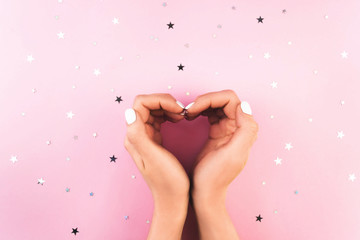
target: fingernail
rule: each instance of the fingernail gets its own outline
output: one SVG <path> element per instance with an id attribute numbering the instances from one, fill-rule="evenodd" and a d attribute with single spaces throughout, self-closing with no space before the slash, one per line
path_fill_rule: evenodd
<path id="1" fill-rule="evenodd" d="M 190 108 L 194 103 L 193 101 L 192 103 L 188 104 L 185 108 L 186 110 Z"/>
<path id="2" fill-rule="evenodd" d="M 176 103 L 182 108 L 186 108 L 184 106 L 180 101 L 176 101 Z"/>
<path id="3" fill-rule="evenodd" d="M 248 102 L 244 101 L 242 101 L 241 104 L 241 108 L 243 112 L 247 114 L 252 115 L 252 111 L 250 106 Z"/>
<path id="4" fill-rule="evenodd" d="M 135 122 L 136 118 L 136 114 L 134 110 L 131 108 L 127 109 L 126 109 L 125 113 L 125 117 L 128 124 L 133 124 L 131 123 Z"/>
<path id="5" fill-rule="evenodd" d="M 185 109 L 179 114 L 183 116 L 186 114 L 186 110 Z"/>

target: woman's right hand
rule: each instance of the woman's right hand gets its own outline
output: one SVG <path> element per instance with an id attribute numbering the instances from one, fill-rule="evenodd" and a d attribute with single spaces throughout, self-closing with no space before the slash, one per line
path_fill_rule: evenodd
<path id="1" fill-rule="evenodd" d="M 207 93 L 196 98 L 195 102 L 187 110 L 186 119 L 192 120 L 201 114 L 208 117 L 210 128 L 208 140 L 196 160 L 192 178 L 193 184 L 191 191 L 193 202 L 199 225 L 201 239 L 238 239 L 238 235 L 226 210 L 225 205 L 226 192 L 229 185 L 244 168 L 249 156 L 250 150 L 257 137 L 257 133 L 259 128 L 252 115 L 250 105 L 246 102 L 241 102 L 233 90 L 224 90 L 217 92 Z"/>

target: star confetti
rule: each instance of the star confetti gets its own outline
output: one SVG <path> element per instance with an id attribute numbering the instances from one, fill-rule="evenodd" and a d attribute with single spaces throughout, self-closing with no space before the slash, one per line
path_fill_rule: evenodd
<path id="1" fill-rule="evenodd" d="M 271 83 L 272 88 L 277 88 L 277 85 L 278 83 L 274 81 Z"/>
<path id="2" fill-rule="evenodd" d="M 184 66 L 181 64 L 178 66 L 178 71 L 181 70 L 183 71 Z"/>
<path id="3" fill-rule="evenodd" d="M 264 54 L 264 58 L 267 59 L 269 59 L 271 56 L 268 52 Z"/>
<path id="4" fill-rule="evenodd" d="M 277 165 L 281 164 L 282 158 L 281 160 L 278 156 L 277 159 L 274 160 L 276 164 Z"/>
<path id="5" fill-rule="evenodd" d="M 259 24 L 261 22 L 262 24 L 264 19 L 263 17 L 262 19 L 261 15 L 259 18 L 257 18 Z"/>
<path id="6" fill-rule="evenodd" d="M 38 179 L 38 184 L 44 185 L 42 184 L 46 181 L 42 178 Z"/>
<path id="7" fill-rule="evenodd" d="M 118 18 L 113 18 L 112 22 L 114 23 L 112 24 L 119 24 L 119 22 Z"/>
<path id="8" fill-rule="evenodd" d="M 76 234 L 75 235 L 80 231 L 76 230 L 79 228 L 74 228 L 76 229 L 72 228 L 72 233 Z"/>
<path id="9" fill-rule="evenodd" d="M 31 63 L 35 60 L 32 55 L 28 55 L 27 57 L 27 61 Z"/>
<path id="10" fill-rule="evenodd" d="M 114 155 L 111 157 L 110 156 L 111 161 L 109 162 L 116 162 L 116 158 L 117 159 Z"/>
<path id="11" fill-rule="evenodd" d="M 342 58 L 348 58 L 348 53 L 345 51 L 344 50 L 341 54 Z"/>
<path id="12" fill-rule="evenodd" d="M 289 152 L 291 148 L 292 148 L 294 147 L 290 144 L 292 143 L 286 143 L 285 149 L 289 150 Z"/>
<path id="13" fill-rule="evenodd" d="M 17 162 L 18 161 L 17 156 L 11 156 L 10 162 L 11 161 L 13 163 Z"/>
<path id="14" fill-rule="evenodd" d="M 356 178 L 355 174 L 353 173 L 351 174 L 349 174 L 348 180 L 354 182 L 354 181 Z"/>
<path id="15" fill-rule="evenodd" d="M 172 28 L 173 29 L 174 24 L 170 22 L 170 23 L 166 25 L 168 25 L 168 29 Z"/>
<path id="16" fill-rule="evenodd" d="M 57 34 L 58 38 L 59 39 L 64 39 L 64 33 L 62 32 L 60 32 Z"/>
<path id="17" fill-rule="evenodd" d="M 99 69 L 94 69 L 94 74 L 97 76 L 99 76 L 101 73 Z"/>
<path id="18" fill-rule="evenodd" d="M 114 101 L 117 101 L 119 104 L 122 100 L 123 101 L 121 96 L 119 97 L 116 96 L 117 99 Z"/>
<path id="19" fill-rule="evenodd" d="M 345 136 L 344 135 L 343 131 L 339 131 L 336 133 L 338 133 L 337 137 L 341 139 Z"/>
<path id="20" fill-rule="evenodd" d="M 73 111 L 71 111 L 67 113 L 67 118 L 68 118 L 72 119 L 75 114 L 73 113 L 71 112 Z"/>
<path id="21" fill-rule="evenodd" d="M 263 219 L 259 213 L 259 216 L 256 216 L 257 220 L 256 218 L 256 221 L 260 221 L 261 223 L 261 219 Z"/>

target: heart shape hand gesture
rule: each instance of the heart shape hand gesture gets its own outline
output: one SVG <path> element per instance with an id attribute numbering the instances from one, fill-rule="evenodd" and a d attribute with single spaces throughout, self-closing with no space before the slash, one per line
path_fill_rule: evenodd
<path id="1" fill-rule="evenodd" d="M 185 107 L 170 94 L 153 94 L 136 96 L 133 107 L 124 111 L 127 122 L 127 130 L 124 145 L 150 188 L 154 199 L 154 213 L 148 239 L 180 239 L 186 216 L 190 193 L 198 222 L 200 235 L 200 239 L 238 239 L 237 233 L 225 208 L 226 191 L 229 185 L 243 169 L 248 159 L 251 147 L 256 140 L 259 127 L 253 118 L 250 106 L 245 100 L 241 102 L 234 91 L 229 90 L 207 93 L 197 97 L 194 102 Z M 166 121 L 177 122 L 184 119 L 191 121 L 201 115 L 207 116 L 210 126 L 208 140 L 195 161 L 193 175 L 189 179 L 184 169 L 175 156 L 163 147 L 160 131 L 161 124 Z"/>

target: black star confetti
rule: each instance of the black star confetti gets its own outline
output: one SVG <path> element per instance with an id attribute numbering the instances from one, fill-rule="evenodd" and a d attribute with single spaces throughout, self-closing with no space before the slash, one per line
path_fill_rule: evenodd
<path id="1" fill-rule="evenodd" d="M 123 101 L 121 96 L 119 97 L 116 96 L 116 98 L 118 99 L 114 100 L 120 103 L 122 101 Z"/>
<path id="2" fill-rule="evenodd" d="M 261 223 L 261 219 L 263 219 L 259 213 L 259 216 L 256 216 L 257 220 L 256 218 L 256 221 L 260 221 Z"/>
<path id="3" fill-rule="evenodd" d="M 168 25 L 168 29 L 172 28 L 173 29 L 174 24 L 170 22 L 170 23 L 166 25 Z"/>
<path id="4" fill-rule="evenodd" d="M 181 63 L 178 67 L 177 65 L 178 69 L 178 71 L 181 70 L 183 70 L 184 67 Z"/>
<path id="5" fill-rule="evenodd" d="M 263 19 L 265 19 L 260 16 L 261 17 L 257 18 L 259 24 L 260 22 L 263 23 Z"/>
<path id="6" fill-rule="evenodd" d="M 111 160 L 110 162 L 117 162 L 114 160 L 118 159 L 113 155 L 111 158 L 110 156 Z"/>
<path id="7" fill-rule="evenodd" d="M 78 232 L 77 228 L 73 229 L 75 228 L 72 228 L 72 234 L 73 232 L 76 236 L 76 232 L 77 234 Z"/>

